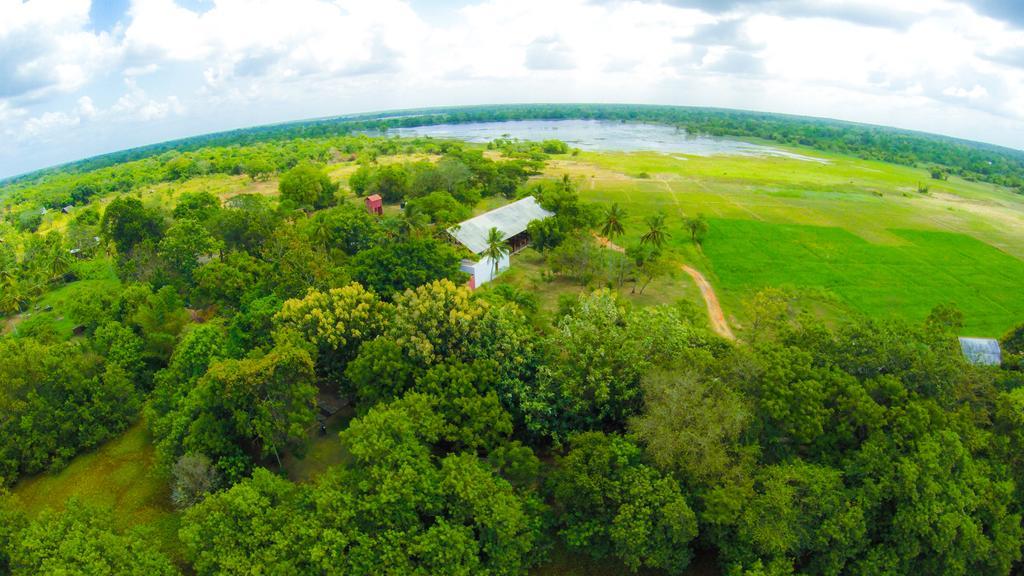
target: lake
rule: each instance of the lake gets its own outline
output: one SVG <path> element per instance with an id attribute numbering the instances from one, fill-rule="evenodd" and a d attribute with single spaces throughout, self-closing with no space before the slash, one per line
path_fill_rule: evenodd
<path id="1" fill-rule="evenodd" d="M 557 139 L 582 150 L 595 151 L 645 151 L 700 156 L 727 155 L 783 157 L 814 162 L 829 163 L 823 159 L 794 153 L 777 148 L 729 138 L 695 135 L 674 127 L 664 125 L 591 120 L 527 120 L 523 121 L 487 122 L 456 124 L 445 124 L 393 129 L 388 132 L 405 137 L 426 136 L 441 139 L 453 139 L 483 144 L 504 137 L 535 141 Z"/>

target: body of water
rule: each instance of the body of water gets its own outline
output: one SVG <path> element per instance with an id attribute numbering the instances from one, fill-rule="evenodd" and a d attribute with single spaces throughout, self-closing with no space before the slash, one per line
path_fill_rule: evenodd
<path id="1" fill-rule="evenodd" d="M 393 129 L 388 132 L 406 137 L 419 136 L 484 143 L 505 137 L 534 141 L 553 139 L 561 140 L 574 147 L 590 151 L 644 151 L 701 156 L 722 155 L 771 156 L 826 163 L 824 159 L 793 153 L 774 147 L 751 143 L 735 139 L 695 135 L 666 125 L 589 120 L 527 120 L 519 121 L 448 124 Z"/>

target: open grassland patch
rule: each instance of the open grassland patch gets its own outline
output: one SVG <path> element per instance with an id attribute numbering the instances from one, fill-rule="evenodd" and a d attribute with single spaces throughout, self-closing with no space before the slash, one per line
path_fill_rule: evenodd
<path id="1" fill-rule="evenodd" d="M 154 447 L 141 420 L 119 436 L 109 441 L 91 452 L 77 456 L 67 467 L 55 473 L 43 473 L 20 481 L 13 490 L 19 504 L 30 517 L 34 517 L 45 509 L 62 510 L 70 497 L 83 502 L 116 510 L 116 516 L 121 528 L 144 526 L 152 532 L 164 551 L 175 556 L 181 552 L 177 540 L 177 532 L 180 516 L 170 505 L 168 480 L 156 472 Z"/>
<path id="2" fill-rule="evenodd" d="M 906 242 L 901 245 L 874 244 L 844 230 L 832 227 L 776 224 L 735 219 L 713 219 L 704 250 L 718 280 L 719 292 L 732 309 L 738 309 L 744 299 L 764 286 L 792 286 L 798 288 L 820 288 L 833 293 L 852 310 L 876 317 L 895 316 L 916 321 L 922 320 L 935 305 L 954 302 L 965 314 L 967 333 L 998 337 L 1024 317 L 1024 300 L 1019 296 L 1024 280 L 1024 262 L 966 235 L 921 230 L 892 230 Z"/>
<path id="3" fill-rule="evenodd" d="M 828 165 L 785 158 L 672 156 L 653 153 L 586 153 L 551 165 L 546 173 L 550 178 L 568 174 L 578 182 L 583 199 L 604 204 L 619 203 L 627 212 L 625 236 L 616 242 L 623 245 L 636 244 L 645 230 L 645 217 L 665 213 L 669 227 L 668 250 L 707 273 L 721 297 L 727 318 L 742 325 L 745 319 L 743 301 L 762 287 L 792 287 L 800 297 L 800 303 L 827 316 L 853 313 L 921 320 L 936 303 L 955 302 L 966 315 L 966 332 L 996 336 L 1024 318 L 1024 197 L 996 186 L 953 178 L 946 181 L 932 180 L 926 170 L 818 153 Z M 711 232 L 702 251 L 691 245 L 682 220 L 701 213 L 711 218 Z M 918 184 L 929 187 L 927 194 L 917 192 Z M 650 174 L 650 178 L 631 177 L 639 173 Z"/>

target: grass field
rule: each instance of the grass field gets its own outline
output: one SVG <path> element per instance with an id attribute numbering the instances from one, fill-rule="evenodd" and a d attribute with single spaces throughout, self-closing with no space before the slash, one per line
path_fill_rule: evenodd
<path id="1" fill-rule="evenodd" d="M 982 336 L 999 336 L 1024 319 L 1024 197 L 991 185 L 960 180 L 936 181 L 924 170 L 798 150 L 827 160 L 827 164 L 784 158 L 674 156 L 651 153 L 583 153 L 577 158 L 554 161 L 546 174 L 556 177 L 567 172 L 579 182 L 583 199 L 605 204 L 617 202 L 628 210 L 626 237 L 619 244 L 637 242 L 644 229 L 643 218 L 654 213 L 667 214 L 671 235 L 669 246 L 676 257 L 701 269 L 715 285 L 730 321 L 742 328 L 745 318 L 743 302 L 759 289 L 768 286 L 789 287 L 810 296 L 808 305 L 830 317 L 859 312 L 874 317 L 893 316 L 918 321 L 935 305 L 952 301 L 966 314 L 965 332 Z M 682 227 L 682 218 L 702 213 L 709 217 L 712 229 L 701 250 L 694 249 Z M 927 194 L 918 193 L 918 184 L 930 187 Z"/>
<path id="2" fill-rule="evenodd" d="M 143 422 L 137 422 L 123 434 L 91 452 L 78 456 L 64 469 L 55 473 L 46 473 L 21 480 L 13 490 L 18 502 L 28 515 L 33 517 L 45 509 L 61 510 L 69 498 L 76 498 L 83 502 L 116 510 L 115 517 L 122 527 L 146 526 L 164 551 L 173 557 L 180 556 L 177 534 L 180 515 L 171 508 L 167 480 L 155 473 L 155 452 Z"/>

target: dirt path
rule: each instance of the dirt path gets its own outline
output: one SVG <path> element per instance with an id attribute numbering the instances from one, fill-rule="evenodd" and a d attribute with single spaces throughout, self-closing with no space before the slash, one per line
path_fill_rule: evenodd
<path id="1" fill-rule="evenodd" d="M 727 322 L 717 297 L 712 287 L 702 273 L 688 265 L 681 265 L 682 270 L 692 277 L 700 291 L 707 307 L 711 327 L 719 335 L 730 340 L 736 339 Z M 619 252 L 625 252 L 624 248 L 595 232 L 591 233 L 601 246 Z"/>
<path id="2" fill-rule="evenodd" d="M 682 269 L 693 278 L 705 300 L 712 329 L 721 336 L 730 340 L 736 340 L 734 335 L 725 319 L 724 314 L 716 295 L 712 287 L 705 277 L 697 270 L 687 265 L 682 265 Z"/>

